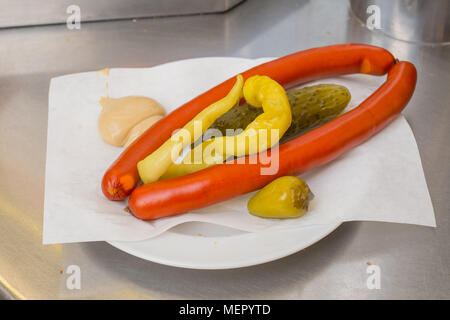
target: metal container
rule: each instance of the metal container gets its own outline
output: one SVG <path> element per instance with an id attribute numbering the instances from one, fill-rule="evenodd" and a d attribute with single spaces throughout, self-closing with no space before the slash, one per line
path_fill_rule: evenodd
<path id="1" fill-rule="evenodd" d="M 450 44 L 450 0 L 394 0 L 390 1 L 382 0 L 350 0 L 352 10 L 357 17 L 365 24 L 371 13 L 368 7 L 375 4 L 379 8 L 381 27 L 381 31 L 394 38 L 401 40 L 420 43 L 441 44 Z"/>
<path id="2" fill-rule="evenodd" d="M 94 0 L 79 0 L 75 2 L 72 0 L 55 0 L 45 1 L 45 5 L 41 1 L 29 0 L 0 0 L 0 28 L 65 23 L 70 14 L 69 6 L 76 4 L 80 9 L 81 22 L 95 21 L 150 17 L 183 15 L 225 12 L 244 0 Z"/>

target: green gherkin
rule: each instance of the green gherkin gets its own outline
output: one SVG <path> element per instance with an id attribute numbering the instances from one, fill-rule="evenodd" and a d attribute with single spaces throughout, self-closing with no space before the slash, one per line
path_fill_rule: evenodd
<path id="1" fill-rule="evenodd" d="M 338 116 L 345 108 L 349 103 L 351 96 L 347 88 L 343 86 L 332 84 L 321 84 L 302 88 L 296 88 L 288 90 L 287 94 L 292 111 L 292 121 L 291 125 L 282 138 L 280 142 L 286 141 Z M 262 108 L 257 108 L 247 104 L 243 104 L 232 108 L 226 113 L 217 119 L 211 127 L 220 130 L 226 136 L 226 129 L 244 129 L 259 115 L 263 112 Z"/>

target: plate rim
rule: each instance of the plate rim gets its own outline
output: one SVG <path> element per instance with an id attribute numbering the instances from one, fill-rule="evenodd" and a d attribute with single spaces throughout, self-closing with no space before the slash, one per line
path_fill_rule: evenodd
<path id="1" fill-rule="evenodd" d="M 150 253 L 144 253 L 134 248 L 129 244 L 153 241 L 161 241 L 161 236 L 170 237 L 191 237 L 183 234 L 178 234 L 171 232 L 166 232 L 156 237 L 140 241 L 105 241 L 110 245 L 124 252 L 139 258 L 162 265 L 186 269 L 203 270 L 224 270 L 235 269 L 254 266 L 278 260 L 298 252 L 318 242 L 333 232 L 344 222 L 339 221 L 334 224 L 325 224 L 296 228 L 275 228 L 261 232 L 251 232 L 229 237 L 231 238 L 240 237 L 244 237 L 264 236 L 264 232 L 282 232 L 288 230 L 300 230 L 305 228 L 312 229 L 316 228 L 321 229 L 326 228 L 324 232 L 308 241 L 302 243 L 298 246 L 292 246 L 285 250 L 279 250 L 280 254 L 249 259 L 242 263 L 219 264 L 213 264 L 209 266 L 203 264 L 187 263 L 183 263 L 179 261 L 168 258 L 164 258 L 158 255 L 153 255 Z M 209 241 L 215 237 L 198 237 L 198 241 Z M 227 237 L 220 237 L 222 240 Z"/>

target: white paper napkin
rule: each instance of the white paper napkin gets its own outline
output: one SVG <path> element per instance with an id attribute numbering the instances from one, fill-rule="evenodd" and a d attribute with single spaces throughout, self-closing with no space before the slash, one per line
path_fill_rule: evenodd
<path id="1" fill-rule="evenodd" d="M 338 221 L 380 221 L 435 226 L 434 213 L 427 188 L 415 139 L 406 120 L 401 116 L 383 131 L 362 145 L 354 149 L 327 165 L 302 175 L 316 195 L 306 215 L 298 219 L 278 220 L 257 218 L 247 213 L 246 204 L 252 193 L 189 213 L 148 222 L 141 221 L 124 211 L 127 202 L 111 202 L 103 196 L 100 188 L 101 180 L 105 171 L 123 149 L 105 144 L 97 132 L 97 119 L 101 109 L 98 100 L 103 96 L 120 97 L 130 95 L 141 95 L 154 98 L 162 104 L 169 112 L 208 89 L 236 74 L 268 60 L 269 58 L 253 60 L 238 58 L 202 58 L 175 62 L 151 68 L 135 69 L 112 69 L 108 75 L 97 72 L 80 73 L 54 78 L 50 82 L 48 125 L 43 244 L 107 240 L 126 241 L 142 240 L 156 236 L 176 225 L 189 221 L 202 221 L 226 226 L 254 233 L 267 228 L 301 228 L 305 226 L 324 224 L 334 224 Z M 355 107 L 373 92 L 384 81 L 384 77 L 353 75 L 321 80 L 314 83 L 334 83 L 344 85 L 350 90 L 352 97 L 348 110 Z"/>

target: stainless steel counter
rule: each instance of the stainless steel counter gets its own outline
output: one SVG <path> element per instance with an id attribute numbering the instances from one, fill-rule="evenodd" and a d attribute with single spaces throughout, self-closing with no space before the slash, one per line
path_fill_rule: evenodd
<path id="1" fill-rule="evenodd" d="M 82 23 L 81 30 L 68 30 L 65 25 L 4 29 L 0 33 L 0 277 L 5 297 L 28 298 L 235 298 L 291 299 L 316 298 L 427 298 L 450 298 L 450 292 L 450 58 L 450 46 L 423 46 L 391 39 L 379 31 L 371 32 L 351 13 L 347 1 L 289 1 L 249 0 L 225 14 L 219 14 L 92 23 Z M 41 245 L 45 165 L 48 87 L 50 78 L 58 75 L 121 66 L 151 66 L 174 60 L 205 56 L 228 56 L 251 57 L 280 56 L 311 47 L 344 42 L 372 43 L 387 48 L 398 58 L 412 61 L 418 67 L 419 77 L 415 95 L 404 113 L 414 132 L 418 143 L 438 225 L 436 229 L 409 225 L 363 222 L 346 223 L 322 241 L 292 256 L 259 266 L 226 271 L 202 271 L 173 268 L 145 261 L 126 254 L 103 242 L 45 246 Z M 65 267 L 71 264 L 80 265 L 82 272 L 82 289 L 70 291 L 65 288 Z M 381 267 L 381 290 L 370 290 L 366 288 L 367 262 Z"/>

